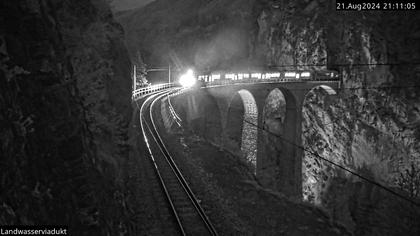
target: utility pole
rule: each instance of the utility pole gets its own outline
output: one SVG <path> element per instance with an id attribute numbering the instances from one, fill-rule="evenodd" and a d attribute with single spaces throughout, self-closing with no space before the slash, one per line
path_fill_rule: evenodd
<path id="1" fill-rule="evenodd" d="M 133 65 L 133 70 L 134 68 L 133 75 L 133 91 L 136 90 L 137 86 L 136 85 L 137 80 L 136 82 L 136 65 Z"/>
<path id="2" fill-rule="evenodd" d="M 168 83 L 171 83 L 171 67 L 169 63 L 168 66 Z"/>

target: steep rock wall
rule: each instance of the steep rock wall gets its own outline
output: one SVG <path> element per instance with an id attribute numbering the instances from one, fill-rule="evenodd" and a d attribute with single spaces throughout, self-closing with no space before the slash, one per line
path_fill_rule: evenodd
<path id="1" fill-rule="evenodd" d="M 418 28 L 419 15 L 411 12 L 336 12 L 333 1 L 268 1 L 258 18 L 259 28 L 257 50 L 267 64 L 282 65 L 292 65 L 285 68 L 312 69 L 337 69 L 342 73 L 343 87 L 339 92 L 339 98 L 332 102 L 327 100 L 322 91 L 316 91 L 307 96 L 304 112 L 304 124 L 303 144 L 306 149 L 303 165 L 303 185 L 304 199 L 330 209 L 336 219 L 344 222 L 359 235 L 385 233 L 380 228 L 387 224 L 394 225 L 399 233 L 409 233 L 418 232 L 418 227 L 414 229 L 404 225 L 405 221 L 396 221 L 390 216 L 392 211 L 397 215 L 402 213 L 394 208 L 388 212 L 383 210 L 384 206 L 391 209 L 390 196 L 358 178 L 321 160 L 318 155 L 377 182 L 409 196 L 408 189 L 401 186 L 401 176 L 412 164 L 417 171 L 420 165 L 419 150 L 419 125 L 420 119 L 418 89 L 419 82 L 418 65 L 419 53 Z M 403 209 L 410 209 L 410 204 L 405 202 Z M 370 220 L 378 217 L 382 220 L 375 222 Z"/>
<path id="2" fill-rule="evenodd" d="M 122 43 L 122 30 L 113 20 L 107 4 L 101 0 L 78 1 L 21 0 L 23 1 L 1 1 L 0 6 L 0 52 L 1 60 L 0 81 L 1 127 L 0 136 L 1 142 L 0 225 L 27 224 L 45 225 L 49 224 L 68 225 L 70 233 L 76 235 L 115 235 L 126 230 L 128 220 L 123 217 L 128 213 L 124 208 L 126 191 L 121 181 L 123 177 L 121 173 L 128 150 L 126 145 L 127 129 L 131 111 L 130 105 L 130 65 L 126 51 Z"/>

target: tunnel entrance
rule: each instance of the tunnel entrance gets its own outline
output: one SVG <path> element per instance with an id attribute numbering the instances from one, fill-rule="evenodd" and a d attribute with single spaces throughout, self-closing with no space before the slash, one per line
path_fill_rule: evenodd
<path id="1" fill-rule="evenodd" d="M 334 129 L 334 124 L 330 115 L 328 108 L 332 95 L 336 95 L 336 91 L 328 86 L 322 85 L 312 88 L 306 95 L 303 104 L 302 114 L 303 118 L 302 125 L 302 143 L 305 148 L 302 161 L 302 196 L 304 201 L 307 201 L 316 205 L 321 205 L 323 201 L 323 198 L 329 185 L 330 178 L 334 175 L 334 171 L 332 167 L 312 154 L 313 153 L 317 153 L 328 159 L 329 156 L 327 147 L 331 145 L 328 143 L 328 136 L 333 135 Z"/>
<path id="2" fill-rule="evenodd" d="M 248 90 L 239 90 L 233 97 L 230 103 L 229 108 L 226 127 L 227 145 L 230 149 L 237 150 L 245 157 L 246 161 L 252 165 L 254 169 L 254 175 L 256 171 L 257 142 L 258 109 L 253 95 Z"/>

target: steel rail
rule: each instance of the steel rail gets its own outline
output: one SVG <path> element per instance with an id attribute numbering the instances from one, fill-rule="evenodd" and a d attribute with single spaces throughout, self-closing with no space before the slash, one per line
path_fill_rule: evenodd
<path id="1" fill-rule="evenodd" d="M 174 199 L 177 199 L 178 194 L 178 206 L 188 202 L 190 208 L 180 208 L 179 210 L 189 209 L 195 212 L 195 216 L 185 216 L 184 212 L 184 217 L 190 217 L 189 220 L 193 219 L 197 222 L 204 222 L 200 229 L 203 230 L 211 235 L 218 235 L 215 229 L 201 207 L 191 189 L 188 185 L 165 146 L 159 134 L 155 123 L 153 119 L 153 105 L 163 97 L 171 93 L 172 92 L 165 91 L 149 96 L 143 103 L 140 109 L 140 120 L 144 139 L 153 163 L 155 171 L 159 178 L 160 182 L 170 206 L 174 217 L 176 218 L 177 224 L 182 234 L 183 235 L 187 235 L 188 227 L 193 230 L 198 225 L 186 225 L 187 222 L 183 222 L 182 213 L 178 212 Z M 146 128 L 147 129 L 155 142 L 157 147 L 162 155 L 162 157 L 153 155 L 152 148 L 146 133 Z M 168 179 L 168 173 L 163 173 L 165 166 L 162 162 L 166 162 L 167 171 L 172 172 L 173 179 L 176 179 L 179 190 L 172 188 L 174 198 L 171 197 L 171 192 L 170 188 L 175 186 L 171 179 Z M 148 119 L 144 111 L 148 105 L 149 107 Z M 151 123 L 152 127 L 147 123 Z M 165 174 L 167 178 L 165 182 Z M 180 198 L 180 194 L 184 196 Z M 184 192 L 182 194 L 178 191 Z M 172 185 L 167 185 L 172 183 Z"/>
<path id="2" fill-rule="evenodd" d="M 150 159 L 153 163 L 154 168 L 155 172 L 158 177 L 160 185 L 161 185 L 164 192 L 166 198 L 170 206 L 171 213 L 173 214 L 180 231 L 182 235 L 186 236 L 186 233 L 172 200 L 167 187 L 163 179 L 160 171 L 153 154 L 151 150 L 150 144 L 147 137 L 145 128 L 143 124 L 142 114 L 145 106 L 148 102 L 148 101 L 152 99 L 160 94 L 165 93 L 165 91 L 149 96 L 142 104 L 139 113 L 139 118 L 142 131 L 145 143 L 146 143 L 147 148 L 150 155 Z M 138 104 L 136 101 L 137 106 L 138 108 Z"/>
<path id="3" fill-rule="evenodd" d="M 177 166 L 173 158 L 170 154 L 165 145 L 159 133 L 153 117 L 153 107 L 155 103 L 165 95 L 159 96 L 151 102 L 149 113 L 152 125 L 158 140 L 154 139 L 159 145 L 159 147 L 162 153 L 168 161 L 171 166 L 177 175 L 190 199 L 194 205 L 201 218 L 206 225 L 211 235 L 218 235 L 216 230 L 202 208 L 193 192 Z"/>

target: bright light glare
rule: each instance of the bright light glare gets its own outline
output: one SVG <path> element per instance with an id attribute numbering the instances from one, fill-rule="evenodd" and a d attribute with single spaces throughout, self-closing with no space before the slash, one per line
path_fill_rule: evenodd
<path id="1" fill-rule="evenodd" d="M 196 83 L 196 79 L 192 70 L 190 68 L 185 74 L 181 75 L 181 77 L 179 79 L 179 83 L 184 87 L 191 87 Z"/>

